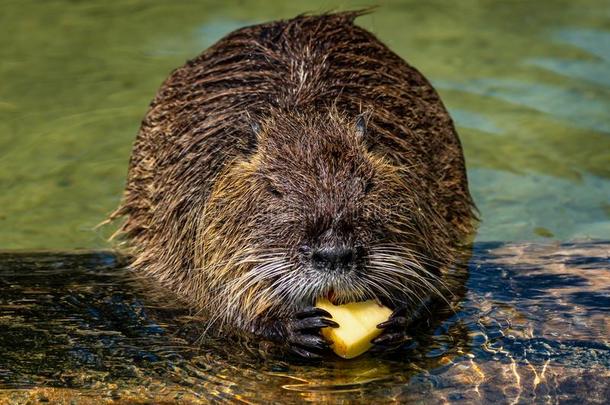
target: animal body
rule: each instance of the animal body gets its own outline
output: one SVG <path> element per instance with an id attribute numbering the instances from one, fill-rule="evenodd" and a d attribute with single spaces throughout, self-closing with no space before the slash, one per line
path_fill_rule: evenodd
<path id="1" fill-rule="evenodd" d="M 175 291 L 224 333 L 242 332 L 282 342 L 304 357 L 317 357 L 327 347 L 318 329 L 335 325 L 322 310 L 312 307 L 318 297 L 327 297 L 338 303 L 377 298 L 396 311 L 375 343 L 384 348 L 403 341 L 411 318 L 430 298 L 442 293 L 441 275 L 455 263 L 460 243 L 474 230 L 473 203 L 469 194 L 462 149 L 451 119 L 433 87 L 422 75 L 354 21 L 360 11 L 319 15 L 309 15 L 238 29 L 172 73 L 159 89 L 142 124 L 133 149 L 124 199 L 112 218 L 125 217 L 120 232 L 133 256 L 132 267 Z"/>

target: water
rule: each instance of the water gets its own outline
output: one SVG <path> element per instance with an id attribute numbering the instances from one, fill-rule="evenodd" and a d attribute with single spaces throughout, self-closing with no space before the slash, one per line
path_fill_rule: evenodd
<path id="1" fill-rule="evenodd" d="M 378 398 L 427 402 L 563 402 L 601 402 L 608 397 L 608 325 L 608 244 L 579 240 L 610 240 L 610 4 L 602 0 L 488 1 L 382 1 L 377 12 L 357 20 L 432 80 L 456 122 L 464 147 L 472 190 L 482 217 L 461 309 L 398 360 L 366 358 L 352 362 L 331 362 L 318 367 L 265 361 L 243 349 L 228 352 L 211 340 L 192 345 L 189 337 L 198 336 L 191 317 L 179 307 L 150 303 L 125 278 L 125 272 L 112 254 L 3 254 L 0 259 L 0 387 L 17 389 L 0 393 L 0 401 L 78 397 L 83 404 L 115 396 L 193 400 L 211 397 L 250 401 L 342 400 L 364 402 Z M 368 6 L 369 1 L 248 2 L 74 1 L 3 0 L 0 8 L 0 154 L 0 249 L 70 251 L 75 249 L 106 250 L 112 227 L 93 229 L 119 202 L 130 152 L 140 121 L 158 86 L 169 72 L 236 27 L 307 12 Z"/>
<path id="2" fill-rule="evenodd" d="M 610 235 L 610 6 L 606 1 L 493 1 L 387 1 L 374 13 L 357 21 L 431 78 L 456 121 L 463 142 L 473 193 L 483 217 L 478 241 L 569 240 L 591 237 L 607 239 Z M 307 10 L 319 11 L 360 6 L 370 2 L 311 1 L 306 4 L 274 1 L 229 3 L 208 1 L 178 2 L 131 1 L 44 2 L 3 0 L 0 15 L 0 57 L 0 185 L 0 249 L 38 249 L 107 248 L 106 238 L 111 229 L 93 230 L 118 204 L 124 183 L 131 146 L 148 103 L 167 74 L 229 31 L 243 25 L 296 15 Z"/>
<path id="3" fill-rule="evenodd" d="M 349 362 L 330 357 L 319 365 L 258 355 L 258 348 L 224 340 L 200 339 L 202 326 L 181 306 L 155 293 L 124 269 L 114 254 L 101 252 L 60 254 L 0 253 L 0 331 L 0 388 L 0 399 L 12 401 L 74 399 L 84 401 L 97 399 L 175 401 L 210 401 L 222 399 L 247 403 L 351 402 L 368 403 L 383 401 L 437 403 L 543 403 L 561 401 L 604 403 L 610 393 L 610 347 L 608 343 L 610 294 L 610 242 L 541 245 L 488 243 L 475 244 L 462 304 L 443 318 L 436 314 L 430 330 L 416 334 L 415 342 L 399 353 L 384 357 L 365 356 Z"/>

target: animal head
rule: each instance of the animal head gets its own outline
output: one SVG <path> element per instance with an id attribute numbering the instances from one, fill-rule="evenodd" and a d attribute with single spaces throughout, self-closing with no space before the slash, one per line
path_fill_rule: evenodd
<path id="1" fill-rule="evenodd" d="M 439 290 L 438 279 L 434 265 L 436 247 L 430 237 L 432 225 L 440 220 L 433 207 L 428 206 L 427 190 L 409 168 L 395 163 L 371 146 L 375 143 L 366 132 L 366 116 L 348 117 L 332 110 L 319 113 L 289 113 L 275 114 L 255 125 L 256 147 L 251 154 L 233 159 L 217 179 L 202 213 L 197 236 L 196 267 L 201 269 L 201 282 L 212 297 L 217 297 L 218 320 L 246 325 L 262 316 L 287 316 L 303 306 L 310 305 L 319 297 L 329 297 L 336 302 L 348 302 L 373 298 L 396 304 L 418 304 Z"/>

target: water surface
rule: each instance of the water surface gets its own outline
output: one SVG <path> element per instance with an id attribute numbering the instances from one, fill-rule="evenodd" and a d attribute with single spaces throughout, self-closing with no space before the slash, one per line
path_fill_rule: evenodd
<path id="1" fill-rule="evenodd" d="M 93 230 L 117 205 L 123 188 L 131 146 L 150 100 L 168 73 L 237 27 L 308 12 L 369 6 L 370 1 L 189 1 L 131 0 L 122 2 L 5 0 L 0 7 L 0 205 L 0 319 L 0 403 L 36 401 L 95 403 L 106 400 L 207 402 L 224 399 L 247 403 L 336 402 L 505 403 L 604 403 L 610 395 L 609 315 L 610 251 L 610 231 L 610 3 L 603 0 L 484 1 L 380 1 L 378 10 L 357 20 L 433 81 L 455 121 L 464 146 L 472 192 L 483 218 L 459 306 L 453 312 L 432 316 L 434 326 L 398 355 L 381 358 L 366 356 L 351 362 L 332 359 L 315 366 L 292 361 L 263 359 L 257 349 L 201 336 L 203 325 L 178 303 L 142 292 L 105 240 L 113 226 Z"/>
<path id="2" fill-rule="evenodd" d="M 203 324 L 178 305 L 136 281 L 113 254 L 100 252 L 60 254 L 0 253 L 0 385 L 0 399 L 19 401 L 47 399 L 88 401 L 115 400 L 207 402 L 221 399 L 246 403 L 352 402 L 368 404 L 380 401 L 435 403 L 605 403 L 610 393 L 610 321 L 607 310 L 610 305 L 610 242 L 547 245 L 480 243 L 475 246 L 461 303 L 443 317 L 437 312 L 431 317 L 432 327 L 415 335 L 415 341 L 393 355 L 377 357 L 367 355 L 350 361 L 330 357 L 320 364 L 261 356 L 259 346 L 202 337 Z"/>

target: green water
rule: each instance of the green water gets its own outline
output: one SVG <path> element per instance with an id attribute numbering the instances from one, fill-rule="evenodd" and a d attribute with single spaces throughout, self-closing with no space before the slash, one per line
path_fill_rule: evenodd
<path id="1" fill-rule="evenodd" d="M 463 141 L 473 193 L 483 216 L 478 241 L 601 238 L 610 237 L 610 4 L 605 1 L 546 1 L 380 1 L 379 10 L 358 20 L 435 83 L 456 122 Z M 248 24 L 293 16 L 301 12 L 353 8 L 371 2 L 327 1 L 292 2 L 156 1 L 2 1 L 0 8 L 0 177 L 0 249 L 61 249 L 106 247 L 109 229 L 93 230 L 118 203 L 124 183 L 131 145 L 150 99 L 169 72 L 233 29 Z"/>

